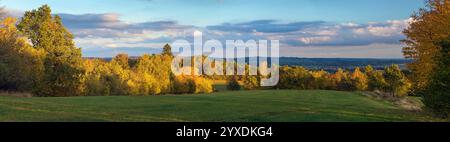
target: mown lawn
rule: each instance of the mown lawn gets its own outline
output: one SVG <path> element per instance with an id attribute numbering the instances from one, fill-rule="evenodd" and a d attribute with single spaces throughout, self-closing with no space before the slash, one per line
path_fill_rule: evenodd
<path id="1" fill-rule="evenodd" d="M 414 112 L 403 109 L 389 102 L 377 100 L 370 98 L 355 92 L 319 91 L 277 90 L 263 90 L 259 91 L 222 92 L 205 95 L 179 95 L 135 97 L 122 96 L 100 97 L 86 97 L 32 98 L 0 97 L 0 121 L 105 121 L 188 121 L 201 122 L 206 121 L 249 122 L 336 122 L 397 121 L 435 121 L 437 120 L 422 112 Z"/>

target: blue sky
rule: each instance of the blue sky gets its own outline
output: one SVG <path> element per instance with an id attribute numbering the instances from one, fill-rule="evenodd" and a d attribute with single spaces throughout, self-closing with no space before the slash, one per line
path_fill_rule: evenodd
<path id="1" fill-rule="evenodd" d="M 397 41 L 402 39 L 401 30 L 407 26 L 409 16 L 415 11 L 424 6 L 423 0 L 2 0 L 0 3 L 13 13 L 19 13 L 36 8 L 44 4 L 52 6 L 53 13 L 62 15 L 64 22 L 75 35 L 77 45 L 83 48 L 84 52 L 87 56 L 109 56 L 119 52 L 129 52 L 133 54 L 145 53 L 147 47 L 149 52 L 157 51 L 160 45 L 189 35 L 182 35 L 194 30 L 202 30 L 206 37 L 222 39 L 238 38 L 243 39 L 269 39 L 278 38 L 282 42 L 281 51 L 282 56 L 317 57 L 357 57 L 380 58 L 401 58 L 401 44 Z M 361 51 L 348 53 L 352 49 Z"/>

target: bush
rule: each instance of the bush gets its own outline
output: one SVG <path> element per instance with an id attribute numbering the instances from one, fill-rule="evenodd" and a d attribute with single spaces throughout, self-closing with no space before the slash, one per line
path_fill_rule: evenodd
<path id="1" fill-rule="evenodd" d="M 427 93 L 423 93 L 423 102 L 427 108 L 430 108 L 434 113 L 440 117 L 444 118 L 448 118 L 450 115 L 450 94 L 448 91 L 444 91 L 441 89 L 437 90 L 433 90 L 433 91 L 426 90 Z"/>
<path id="2" fill-rule="evenodd" d="M 227 89 L 229 90 L 236 91 L 241 90 L 241 85 L 240 85 L 237 77 L 230 77 L 229 79 L 228 77 L 227 84 Z"/>
<path id="3" fill-rule="evenodd" d="M 192 93 L 196 94 L 201 93 L 212 93 L 214 90 L 212 81 L 201 77 L 181 76 L 176 76 L 174 80 L 172 86 L 172 93 L 177 94 L 185 94 Z"/>
<path id="4" fill-rule="evenodd" d="M 243 87 L 247 90 L 251 90 L 258 89 L 260 86 L 260 81 L 259 76 L 252 76 L 246 75 L 248 76 L 244 76 L 243 81 L 243 85 L 244 83 Z"/>
<path id="5" fill-rule="evenodd" d="M 344 91 L 356 91 L 357 89 L 355 85 L 354 86 L 354 81 L 348 78 L 344 78 L 344 79 L 340 81 L 337 85 L 338 90 L 337 88 L 337 90 Z"/>
<path id="6" fill-rule="evenodd" d="M 193 93 L 197 94 L 200 93 L 212 93 L 214 90 L 212 81 L 201 77 L 196 77 L 194 78 L 193 79 L 194 86 Z"/>
<path id="7" fill-rule="evenodd" d="M 172 85 L 172 93 L 177 94 L 183 94 L 191 92 L 191 87 L 192 85 L 193 87 L 192 82 L 189 81 L 188 78 L 187 78 L 183 76 L 178 76 L 174 78 Z"/>

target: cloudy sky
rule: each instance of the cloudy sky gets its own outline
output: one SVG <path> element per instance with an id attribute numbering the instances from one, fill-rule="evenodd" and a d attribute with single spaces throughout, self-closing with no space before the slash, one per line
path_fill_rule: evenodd
<path id="1" fill-rule="evenodd" d="M 65 25 L 74 33 L 77 46 L 83 48 L 84 56 L 107 57 L 120 53 L 125 52 L 131 55 L 137 55 L 160 52 L 163 44 L 172 42 L 178 39 L 192 40 L 193 31 L 203 31 L 204 40 L 210 39 L 227 40 L 280 40 L 280 56 L 299 57 L 333 57 L 356 58 L 402 58 L 400 39 L 404 38 L 401 31 L 408 26 L 410 14 L 424 6 L 423 0 L 2 0 L 0 4 L 4 6 L 11 16 L 19 17 L 25 11 L 34 9 L 44 4 L 48 4 L 52 8 L 52 12 L 61 16 Z"/>

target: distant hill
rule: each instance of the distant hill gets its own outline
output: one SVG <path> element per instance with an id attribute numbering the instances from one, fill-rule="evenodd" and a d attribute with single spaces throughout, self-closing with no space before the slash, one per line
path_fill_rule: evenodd
<path id="1" fill-rule="evenodd" d="M 353 58 L 299 58 L 283 57 L 281 58 L 280 59 L 280 63 L 283 67 L 283 65 L 294 66 L 301 66 L 305 67 L 309 69 L 317 70 L 321 70 L 321 69 L 329 71 L 335 71 L 339 68 L 347 69 L 352 70 L 357 67 L 363 67 L 369 65 L 370 65 L 377 69 L 382 69 L 386 66 L 393 64 L 399 64 L 402 69 L 406 69 L 406 64 L 411 62 L 411 60 L 405 59 L 375 59 Z"/>

